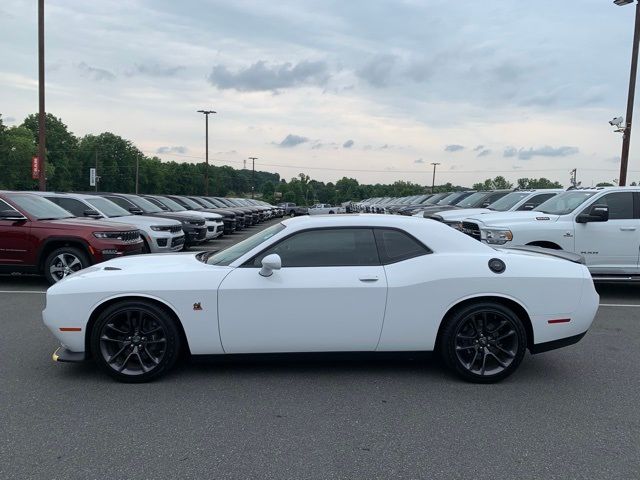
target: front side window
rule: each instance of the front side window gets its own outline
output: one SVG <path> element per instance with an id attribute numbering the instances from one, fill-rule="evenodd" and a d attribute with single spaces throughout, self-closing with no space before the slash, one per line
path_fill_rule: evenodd
<path id="1" fill-rule="evenodd" d="M 146 213 L 161 213 L 162 209 L 145 199 L 141 197 L 130 197 L 130 201 L 135 204 L 138 208 L 142 209 Z"/>
<path id="2" fill-rule="evenodd" d="M 431 250 L 415 239 L 402 231 L 387 229 L 375 229 L 375 235 L 380 255 L 380 259 L 383 264 L 390 264 L 432 253 Z"/>
<path id="3" fill-rule="evenodd" d="M 106 198 L 124 209 L 128 211 L 132 208 L 136 208 L 136 205 L 131 202 L 128 200 L 121 197 L 109 196 L 108 196 L 104 198 Z"/>
<path id="4" fill-rule="evenodd" d="M 557 193 L 547 193 L 534 196 L 528 200 L 516 210 L 519 210 L 517 211 L 530 210 L 534 209 L 544 202 L 553 197 L 557 195 Z"/>
<path id="5" fill-rule="evenodd" d="M 118 205 L 111 201 L 101 197 L 94 197 L 86 200 L 90 205 L 96 209 L 102 214 L 110 218 L 115 217 L 131 216 L 132 214 L 127 210 Z"/>
<path id="6" fill-rule="evenodd" d="M 634 219 L 633 208 L 633 192 L 616 192 L 614 193 L 610 193 L 594 201 L 590 207 L 594 205 L 607 205 L 609 208 L 609 219 L 612 220 Z M 588 213 L 586 211 L 582 213 Z"/>
<path id="7" fill-rule="evenodd" d="M 368 228 L 340 228 L 338 229 L 322 229 L 303 231 L 291 236 L 262 252 L 251 261 L 248 266 L 260 267 L 263 257 L 272 254 L 278 254 L 282 262 L 282 267 L 327 267 L 350 266 L 367 266 L 380 265 L 373 230 Z"/>

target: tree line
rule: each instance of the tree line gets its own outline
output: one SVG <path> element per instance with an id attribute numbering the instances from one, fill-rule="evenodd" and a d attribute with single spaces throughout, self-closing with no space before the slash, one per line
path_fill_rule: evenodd
<path id="1" fill-rule="evenodd" d="M 47 112 L 46 119 L 47 145 L 47 162 L 46 167 L 47 189 L 55 191 L 88 191 L 94 189 L 89 184 L 89 169 L 96 166 L 99 179 L 98 188 L 102 191 L 130 193 L 135 191 L 136 165 L 138 169 L 138 192 L 144 193 L 182 194 L 201 195 L 205 192 L 204 175 L 206 166 L 204 162 L 198 163 L 163 161 L 159 157 L 146 155 L 130 141 L 109 132 L 79 137 L 73 134 L 59 117 Z M 257 196 L 269 202 L 285 201 L 305 205 L 318 202 L 335 204 L 375 197 L 397 197 L 429 193 L 432 188 L 408 181 L 399 181 L 389 184 L 361 184 L 356 179 L 344 177 L 334 183 L 317 181 L 302 173 L 288 181 L 273 172 L 255 171 L 255 191 Z M 37 155 L 38 127 L 38 114 L 31 114 L 18 126 L 6 127 L 0 113 L 0 189 L 21 190 L 37 190 L 37 180 L 31 179 L 31 158 Z M 250 196 L 253 183 L 251 170 L 209 165 L 209 194 L 217 196 Z M 515 187 L 501 175 L 472 185 L 473 190 L 510 189 Z M 520 178 L 515 185 L 520 188 L 562 188 L 561 184 L 545 179 Z M 433 192 L 468 190 L 467 187 L 447 183 L 435 187 Z"/>

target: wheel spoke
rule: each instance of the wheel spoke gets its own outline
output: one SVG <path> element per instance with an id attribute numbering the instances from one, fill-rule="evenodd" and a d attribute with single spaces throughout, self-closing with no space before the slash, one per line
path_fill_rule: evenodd
<path id="1" fill-rule="evenodd" d="M 486 370 L 487 348 L 483 349 L 482 358 L 482 364 L 481 368 L 480 375 L 484 375 Z"/>
<path id="2" fill-rule="evenodd" d="M 112 324 L 107 324 L 106 327 L 107 328 L 111 329 L 123 335 L 125 335 L 129 332 L 121 330 L 117 328 Z"/>
<path id="3" fill-rule="evenodd" d="M 152 355 L 148 350 L 145 344 L 144 349 L 144 350 L 146 354 L 156 365 L 159 364 L 160 360 Z"/>
<path id="4" fill-rule="evenodd" d="M 474 345 L 470 345 L 472 346 L 456 346 L 456 350 L 459 351 L 463 351 L 473 349 L 477 347 Z"/>
<path id="5" fill-rule="evenodd" d="M 111 364 L 112 363 L 113 363 L 116 358 L 125 350 L 127 345 L 124 345 L 123 347 L 114 354 L 110 356 L 111 357 L 107 359 L 107 363 Z M 128 361 L 128 356 L 127 359 Z M 125 362 L 126 364 L 126 359 Z"/>
<path id="6" fill-rule="evenodd" d="M 487 349 L 487 351 L 486 355 L 490 355 L 499 363 L 502 368 L 506 368 L 508 365 L 508 364 L 504 362 L 497 356 L 494 353 Z"/>
<path id="7" fill-rule="evenodd" d="M 146 341 L 146 344 L 153 344 L 162 343 L 166 343 L 166 339 L 164 338 L 158 338 L 160 339 L 150 340 Z"/>
<path id="8" fill-rule="evenodd" d="M 137 348 L 134 351 L 134 353 L 138 359 L 138 361 L 144 373 L 148 372 L 150 369 L 145 364 Z"/>
<path id="9" fill-rule="evenodd" d="M 76 265 L 81 267 L 81 263 L 77 257 L 73 257 L 72 256 L 73 260 L 69 265 L 69 268 L 73 269 Z"/>
<path id="10" fill-rule="evenodd" d="M 160 331 L 163 329 L 160 327 L 156 327 L 149 331 L 142 331 L 141 329 L 141 333 L 145 335 L 149 335 L 158 331 Z"/>
<path id="11" fill-rule="evenodd" d="M 121 343 L 127 343 L 123 340 L 122 340 L 111 338 L 103 334 L 100 339 L 104 341 L 114 342 Z"/>
<path id="12" fill-rule="evenodd" d="M 509 337 L 515 335 L 515 330 L 511 330 L 505 334 L 501 336 L 496 338 L 496 341 L 500 341 L 501 340 Z"/>
<path id="13" fill-rule="evenodd" d="M 466 367 L 468 370 L 472 370 L 474 364 L 478 356 L 479 350 L 478 352 L 477 348 L 471 361 L 471 362 L 468 363 Z"/>
<path id="14" fill-rule="evenodd" d="M 495 334 L 505 326 L 509 323 L 505 320 L 502 320 L 498 326 L 494 329 L 487 332 L 490 334 Z"/>
<path id="15" fill-rule="evenodd" d="M 516 355 L 512 352 L 507 350 L 500 346 L 501 345 L 496 344 L 495 347 L 495 348 L 499 350 L 509 357 L 510 358 L 514 358 L 515 356 Z"/>

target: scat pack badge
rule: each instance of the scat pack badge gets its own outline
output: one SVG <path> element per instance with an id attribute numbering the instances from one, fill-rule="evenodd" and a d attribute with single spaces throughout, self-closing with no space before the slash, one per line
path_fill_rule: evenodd
<path id="1" fill-rule="evenodd" d="M 197 302 L 193 304 L 193 310 L 196 311 L 202 311 L 203 309 L 201 303 L 202 302 Z"/>

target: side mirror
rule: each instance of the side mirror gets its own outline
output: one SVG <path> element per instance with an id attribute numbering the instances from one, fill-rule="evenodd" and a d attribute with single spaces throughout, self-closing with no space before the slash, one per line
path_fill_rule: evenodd
<path id="1" fill-rule="evenodd" d="M 258 274 L 264 277 L 268 277 L 272 275 L 274 270 L 281 270 L 281 257 L 277 254 L 270 254 L 263 258 L 261 263 L 262 267 Z"/>
<path id="2" fill-rule="evenodd" d="M 588 213 L 583 213 L 579 214 L 576 218 L 576 223 L 600 222 L 604 222 L 608 221 L 609 217 L 609 209 L 607 205 L 601 204 L 596 204 L 591 207 Z"/>
<path id="3" fill-rule="evenodd" d="M 130 207 L 129 210 L 130 213 L 137 215 L 141 215 L 143 212 L 140 208 L 134 207 Z"/>
<path id="4" fill-rule="evenodd" d="M 519 209 L 525 211 L 530 211 L 534 209 L 534 204 L 525 204 Z"/>
<path id="5" fill-rule="evenodd" d="M 0 210 L 0 220 L 17 221 L 24 221 L 28 219 L 16 210 Z"/>
<path id="6" fill-rule="evenodd" d="M 88 209 L 84 211 L 83 214 L 85 217 L 96 218 L 102 218 L 102 215 L 98 212 L 96 210 L 90 209 Z"/>
<path id="7" fill-rule="evenodd" d="M 490 202 L 483 202 L 481 206 L 481 208 L 485 208 L 489 206 L 492 203 Z"/>

